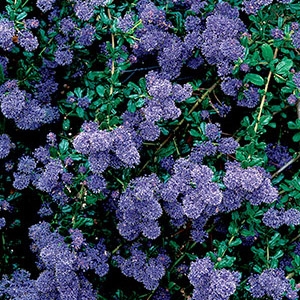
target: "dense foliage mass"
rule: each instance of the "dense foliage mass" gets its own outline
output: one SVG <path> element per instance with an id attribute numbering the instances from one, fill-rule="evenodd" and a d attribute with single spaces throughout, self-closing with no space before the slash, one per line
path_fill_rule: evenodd
<path id="1" fill-rule="evenodd" d="M 297 299 L 300 288 L 300 167 L 300 4 L 292 0 L 230 0 L 226 1 L 172 0 L 3 0 L 0 4 L 0 207 L 0 298 L 24 300 L 193 299 L 225 300 L 230 299 Z"/>

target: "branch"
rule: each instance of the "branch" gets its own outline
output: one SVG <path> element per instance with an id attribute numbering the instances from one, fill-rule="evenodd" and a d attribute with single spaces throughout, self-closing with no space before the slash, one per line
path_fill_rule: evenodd
<path id="1" fill-rule="evenodd" d="M 266 94 L 268 90 L 268 89 L 272 74 L 272 71 L 270 71 L 267 78 L 267 82 L 265 86 L 264 93 L 263 97 L 262 98 L 259 110 L 258 118 L 257 119 L 257 123 L 255 125 L 254 131 L 256 134 L 258 127 L 258 126 L 261 116 L 264 105 L 266 98 Z M 277 56 L 278 52 L 278 48 L 275 48 L 275 50 L 273 58 L 274 60 Z"/>

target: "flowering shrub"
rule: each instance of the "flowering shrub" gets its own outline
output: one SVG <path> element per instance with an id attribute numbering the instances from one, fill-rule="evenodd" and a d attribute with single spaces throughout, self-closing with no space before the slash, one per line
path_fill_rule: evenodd
<path id="1" fill-rule="evenodd" d="M 1 258 L 0 299 L 48 299 L 75 300 L 90 299 L 297 299 L 300 286 L 300 170 L 299 166 L 300 118 L 300 4 L 292 0 L 253 1 L 145 0 L 118 1 L 106 0 L 7 0 L 0 3 L 0 210 Z"/>

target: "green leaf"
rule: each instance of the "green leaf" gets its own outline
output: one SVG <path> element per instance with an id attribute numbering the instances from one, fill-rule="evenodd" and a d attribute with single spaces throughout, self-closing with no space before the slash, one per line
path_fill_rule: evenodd
<path id="1" fill-rule="evenodd" d="M 202 136 L 201 132 L 198 131 L 200 130 L 191 129 L 190 131 L 190 135 L 194 137 L 201 137 Z"/>
<path id="2" fill-rule="evenodd" d="M 226 256 L 222 258 L 222 260 L 215 265 L 217 269 L 218 268 L 219 269 L 232 267 L 233 264 L 236 259 L 236 257 L 226 255 Z"/>
<path id="3" fill-rule="evenodd" d="M 16 18 L 17 21 L 21 21 L 23 19 L 27 16 L 27 13 L 23 11 L 23 12 L 17 15 Z"/>
<path id="4" fill-rule="evenodd" d="M 79 107 L 76 108 L 76 112 L 78 116 L 78 117 L 83 118 L 84 118 L 84 116 L 85 112 L 83 108 Z"/>
<path id="5" fill-rule="evenodd" d="M 270 45 L 265 43 L 261 47 L 262 51 L 262 55 L 264 59 L 268 62 L 269 62 L 273 59 L 274 55 L 273 51 Z"/>
<path id="6" fill-rule="evenodd" d="M 96 91 L 100 97 L 103 97 L 105 92 L 105 87 L 101 85 L 99 85 L 96 87 Z"/>
<path id="7" fill-rule="evenodd" d="M 59 144 L 59 149 L 61 154 L 65 153 L 65 151 L 66 153 L 69 147 L 69 142 L 66 140 L 62 140 Z"/>
<path id="8" fill-rule="evenodd" d="M 294 142 L 299 142 L 300 140 L 300 132 L 299 132 L 295 134 L 292 138 Z"/>
<path id="9" fill-rule="evenodd" d="M 249 81 L 255 85 L 260 86 L 264 85 L 264 80 L 260 75 L 252 73 L 248 73 L 247 75 L 246 73 L 245 80 L 248 81 Z"/>
<path id="10" fill-rule="evenodd" d="M 288 58 L 284 57 L 283 60 L 278 63 L 276 67 L 275 72 L 280 75 L 284 75 L 287 76 L 289 72 L 293 65 L 293 61 L 290 59 L 286 59 Z"/>

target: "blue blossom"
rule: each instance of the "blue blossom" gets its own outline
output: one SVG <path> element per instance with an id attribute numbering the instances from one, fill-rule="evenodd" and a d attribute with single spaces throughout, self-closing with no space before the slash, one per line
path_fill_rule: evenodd
<path id="1" fill-rule="evenodd" d="M 45 164 L 50 161 L 50 154 L 49 149 L 48 147 L 44 147 L 40 146 L 34 150 L 33 155 L 36 160 Z"/>
<path id="2" fill-rule="evenodd" d="M 129 31 L 134 25 L 133 15 L 130 13 L 126 13 L 123 17 L 119 17 L 117 20 L 117 27 L 124 33 Z"/>
<path id="3" fill-rule="evenodd" d="M 138 244 L 134 244 L 130 249 L 131 255 L 130 257 L 126 259 L 121 256 L 116 256 L 114 258 L 118 264 L 118 266 L 123 274 L 128 277 L 133 277 L 137 281 L 143 283 L 144 287 L 149 290 L 154 290 L 158 287 L 160 279 L 165 275 L 165 270 L 168 265 L 168 260 L 161 260 L 161 256 L 147 258 L 146 254 L 140 249 Z"/>
<path id="4" fill-rule="evenodd" d="M 295 226 L 300 225 L 300 211 L 294 208 L 290 208 L 284 212 L 284 221 L 286 225 L 291 226 L 289 225 L 293 225 Z"/>
<path id="5" fill-rule="evenodd" d="M 218 113 L 221 118 L 225 118 L 231 110 L 231 106 L 226 104 L 223 102 L 220 103 L 222 104 L 216 103 L 215 106 L 216 110 L 217 108 Z"/>
<path id="6" fill-rule="evenodd" d="M 258 205 L 262 203 L 271 203 L 278 199 L 278 192 L 276 188 L 272 186 L 271 181 L 267 176 L 267 174 L 257 167 L 249 167 L 245 169 L 241 168 L 240 164 L 236 162 L 227 162 L 225 166 L 226 170 L 226 173 L 223 179 L 224 184 L 228 189 L 233 190 L 237 192 L 244 198 L 244 197 L 253 205 Z"/>
<path id="7" fill-rule="evenodd" d="M 106 187 L 106 181 L 102 175 L 101 175 L 94 174 L 87 177 L 87 187 L 94 193 L 99 193 L 103 191 Z"/>
<path id="8" fill-rule="evenodd" d="M 274 39 L 278 39 L 282 40 L 284 38 L 284 34 L 283 30 L 280 29 L 276 27 L 277 28 L 272 28 L 271 31 L 271 35 Z"/>
<path id="9" fill-rule="evenodd" d="M 268 296 L 275 300 L 283 299 L 284 295 L 289 293 L 294 294 L 291 286 L 289 280 L 285 276 L 284 271 L 280 269 L 271 268 L 265 270 L 260 274 L 254 274 L 249 277 L 248 282 L 250 285 L 250 291 L 251 295 L 255 298 L 261 298 L 265 296 Z M 298 299 L 297 295 L 293 295 L 295 296 L 289 299 Z"/>
<path id="10" fill-rule="evenodd" d="M 286 98 L 288 104 L 292 106 L 296 105 L 298 102 L 298 98 L 293 94 L 292 94 L 288 96 L 287 99 Z"/>
<path id="11" fill-rule="evenodd" d="M 258 0 L 260 1 L 254 0 L 244 0 L 243 3 L 243 9 L 246 13 L 246 14 L 250 15 L 251 14 L 256 15 L 259 10 L 265 6 L 266 6 L 272 3 L 274 1 L 272 0 Z"/>
<path id="12" fill-rule="evenodd" d="M 201 259 L 197 258 L 197 260 L 191 263 L 190 270 L 188 277 L 190 281 L 194 288 L 193 292 L 192 299 L 196 300 L 201 299 L 213 300 L 216 299 L 228 299 L 234 293 L 239 282 L 239 274 L 236 272 L 231 272 L 225 269 L 215 270 L 213 264 L 209 258 L 207 257 Z"/>
<path id="13" fill-rule="evenodd" d="M 75 13 L 78 18 L 84 21 L 87 21 L 93 16 L 94 12 L 94 7 L 87 2 L 89 1 L 83 1 L 81 0 L 76 2 L 74 9 Z"/>
<path id="14" fill-rule="evenodd" d="M 217 146 L 216 146 L 210 141 L 205 141 L 195 146 L 192 149 L 190 156 L 191 161 L 195 162 L 196 163 L 202 164 L 204 157 L 208 156 L 212 156 L 216 154 L 217 150 Z"/>
<path id="15" fill-rule="evenodd" d="M 220 138 L 218 141 L 218 145 L 217 147 L 218 151 L 224 154 L 235 154 L 236 150 L 239 146 L 239 143 L 231 137 L 227 137 L 229 138 Z"/>
<path id="16" fill-rule="evenodd" d="M 19 161 L 18 164 L 18 171 L 26 174 L 30 174 L 36 167 L 36 163 L 34 159 L 28 156 L 22 156 Z"/>
<path id="17" fill-rule="evenodd" d="M 81 45 L 85 46 L 89 46 L 92 45 L 93 41 L 94 41 L 95 37 L 96 30 L 95 27 L 89 24 L 87 24 L 83 28 L 82 27 L 78 33 L 76 33 L 77 42 Z"/>
<path id="18" fill-rule="evenodd" d="M 191 237 L 193 240 L 194 241 L 200 244 L 203 243 L 208 236 L 208 234 L 205 230 L 204 227 L 208 219 L 204 214 L 193 220 L 192 224 Z"/>
<path id="19" fill-rule="evenodd" d="M 55 58 L 55 62 L 59 65 L 63 66 L 65 65 L 69 65 L 72 63 L 73 59 L 73 51 L 67 47 L 66 48 L 63 44 L 62 46 L 59 46 L 57 50 L 56 50 L 54 54 Z"/>
<path id="20" fill-rule="evenodd" d="M 140 133 L 140 134 L 144 140 L 149 141 L 154 141 L 158 139 L 160 135 L 160 131 L 159 126 L 154 123 L 155 122 L 147 121 L 143 121 L 145 122 L 141 122 L 139 127 Z"/>
<path id="21" fill-rule="evenodd" d="M 20 45 L 21 46 L 25 48 L 25 50 L 30 52 L 38 48 L 39 45 L 37 37 L 34 36 L 31 31 L 25 30 L 23 30 L 19 32 L 18 37 L 18 42 Z"/>
<path id="22" fill-rule="evenodd" d="M 241 99 L 238 100 L 238 105 L 241 106 L 245 107 L 252 108 L 256 107 L 259 102 L 260 97 L 259 90 L 258 88 L 251 86 L 246 90 L 244 90 L 243 94 Z"/>
<path id="23" fill-rule="evenodd" d="M 108 272 L 109 270 L 108 259 L 110 254 L 109 253 L 106 249 L 103 239 L 101 239 L 94 247 L 88 246 L 90 245 L 85 245 L 85 247 L 84 251 L 79 252 L 78 255 L 77 263 L 79 267 L 83 270 L 93 269 L 98 276 L 101 277 L 105 276 Z"/>
<path id="24" fill-rule="evenodd" d="M 242 85 L 242 81 L 238 79 L 229 77 L 225 77 L 221 84 L 221 88 L 223 92 L 227 95 L 232 96 L 236 96 L 238 95 L 238 91 L 241 87 Z"/>
<path id="25" fill-rule="evenodd" d="M 218 74 L 223 76 L 231 73 L 232 68 L 231 63 L 238 58 L 242 58 L 244 55 L 244 49 L 238 40 L 241 33 L 245 30 L 245 26 L 238 16 L 237 8 L 231 8 L 228 3 L 219 3 L 216 7 L 212 15 L 208 16 L 206 19 L 206 28 L 202 34 L 203 43 L 201 45 L 201 50 L 206 59 L 210 64 L 218 66 Z M 226 14 L 222 13 L 224 9 L 229 12 Z"/>
<path id="26" fill-rule="evenodd" d="M 282 210 L 277 210 L 273 208 L 269 208 L 267 212 L 264 213 L 262 220 L 265 225 L 272 228 L 276 229 L 283 225 L 285 221 L 284 215 L 284 211 Z"/>
<path id="27" fill-rule="evenodd" d="M 160 234 L 160 228 L 157 222 L 158 218 L 162 215 L 162 209 L 159 200 L 159 190 L 161 184 L 156 174 L 152 174 L 152 175 L 141 177 L 131 180 L 125 192 L 121 194 L 118 204 L 118 216 L 119 222 L 117 227 L 121 235 L 128 240 L 133 240 L 141 233 L 145 236 L 151 239 L 157 238 Z"/>
<path id="28" fill-rule="evenodd" d="M 56 0 L 37 0 L 37 4 L 36 2 L 37 7 L 43 12 L 46 12 L 53 9 L 53 4 L 54 4 Z"/>
<path id="29" fill-rule="evenodd" d="M 14 178 L 13 185 L 15 189 L 21 190 L 25 189 L 29 185 L 31 177 L 28 174 L 24 173 L 14 172 L 13 174 Z"/>
<path id="30" fill-rule="evenodd" d="M 173 156 L 169 156 L 162 158 L 160 161 L 160 163 L 161 167 L 168 171 L 170 174 L 172 171 L 172 169 L 174 165 L 175 160 L 174 160 Z"/>
<path id="31" fill-rule="evenodd" d="M 205 129 L 205 134 L 208 138 L 210 141 L 214 141 L 219 139 L 221 134 L 220 124 L 218 123 L 213 124 L 211 123 L 207 123 Z"/>
<path id="32" fill-rule="evenodd" d="M 300 72 L 296 72 L 296 74 L 295 72 L 292 79 L 298 89 L 300 89 Z"/>
<path id="33" fill-rule="evenodd" d="M 10 152 L 14 145 L 11 141 L 9 136 L 6 134 L 1 134 L 0 137 L 0 159 L 2 159 L 8 156 Z"/>
<path id="34" fill-rule="evenodd" d="M 186 30 L 189 31 L 195 31 L 193 30 L 200 31 L 202 29 L 203 25 L 202 26 L 202 21 L 199 17 L 191 15 L 190 15 L 186 17 L 185 23 L 184 25 Z"/>
<path id="35" fill-rule="evenodd" d="M 300 30 L 298 30 L 293 33 L 291 39 L 292 37 L 292 43 L 295 48 L 300 48 Z"/>
<path id="36" fill-rule="evenodd" d="M 9 119 L 17 119 L 20 115 L 21 113 L 24 109 L 26 105 L 26 92 L 18 88 L 14 88 L 14 89 L 4 95 L 1 95 L 1 100 L 0 98 L 1 104 L 1 110 L 4 116 Z"/>
<path id="37" fill-rule="evenodd" d="M 70 18 L 72 17 L 65 17 L 60 20 L 60 27 L 62 31 L 65 35 L 69 35 L 67 34 L 72 33 L 76 26 L 75 22 Z"/>
<path id="38" fill-rule="evenodd" d="M 268 163 L 277 167 L 278 168 L 282 167 L 283 166 L 289 161 L 292 159 L 292 155 L 289 153 L 288 148 L 289 147 L 282 145 L 278 144 L 268 143 L 266 148 L 265 151 L 267 155 L 268 159 Z"/>
<path id="39" fill-rule="evenodd" d="M 40 22 L 37 18 L 33 17 L 34 18 L 27 19 L 25 20 L 26 28 L 29 29 L 35 29 L 39 27 L 40 23 Z"/>
<path id="40" fill-rule="evenodd" d="M 108 152 L 106 151 L 102 151 L 100 152 L 92 153 L 89 157 L 88 159 L 91 171 L 96 174 L 100 174 L 104 172 L 109 165 L 110 161 L 110 156 Z"/>
<path id="41" fill-rule="evenodd" d="M 9 20 L 5 18 L 1 18 L 3 19 L 0 19 L 0 47 L 5 50 L 8 51 L 13 47 L 13 38 L 15 35 L 14 21 L 9 21 Z"/>
<path id="42" fill-rule="evenodd" d="M 6 219 L 3 217 L 1 217 L 0 220 L 0 230 L 5 227 L 6 223 Z"/>
<path id="43" fill-rule="evenodd" d="M 23 300 L 27 299 L 36 300 L 40 300 L 40 295 L 39 297 L 38 291 L 35 285 L 35 281 L 32 279 L 30 279 L 30 273 L 23 269 L 18 269 L 12 273 L 10 280 L 6 274 L 0 282 L 0 296 L 6 295 L 14 299 L 18 299 Z"/>
<path id="44" fill-rule="evenodd" d="M 124 163 L 130 167 L 132 167 L 140 162 L 140 155 L 133 140 L 132 141 L 132 136 L 130 132 L 124 127 L 120 126 L 113 131 L 113 138 L 114 142 L 113 145 L 113 149 L 117 157 Z"/>
<path id="45" fill-rule="evenodd" d="M 34 94 L 35 98 L 36 98 L 41 102 L 46 104 L 51 102 L 51 97 L 58 89 L 58 83 L 54 80 L 53 76 L 44 78 L 34 86 L 36 90 Z"/>

